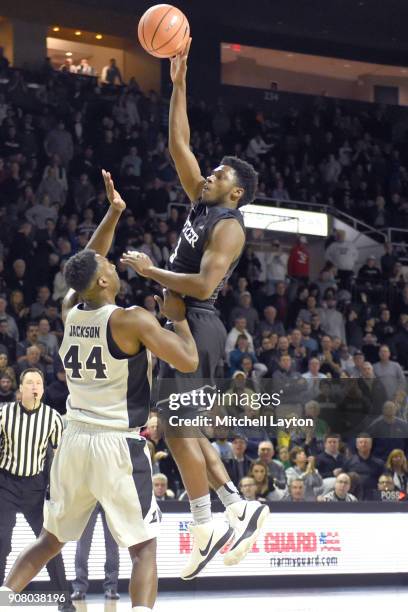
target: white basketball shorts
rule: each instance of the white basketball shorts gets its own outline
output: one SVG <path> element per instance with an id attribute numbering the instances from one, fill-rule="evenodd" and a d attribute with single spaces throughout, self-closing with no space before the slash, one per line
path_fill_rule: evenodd
<path id="1" fill-rule="evenodd" d="M 118 545 L 126 548 L 151 539 L 157 536 L 161 516 L 153 492 L 151 462 L 145 439 L 133 432 L 119 431 L 73 421 L 69 421 L 53 460 L 50 478 L 50 499 L 45 501 L 44 512 L 44 528 L 56 536 L 60 543 L 79 539 L 97 502 L 101 504 L 105 512 L 109 528 Z"/>

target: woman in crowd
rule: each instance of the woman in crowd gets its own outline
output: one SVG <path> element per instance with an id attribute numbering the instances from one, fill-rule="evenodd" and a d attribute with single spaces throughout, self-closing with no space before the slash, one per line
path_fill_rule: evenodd
<path id="1" fill-rule="evenodd" d="M 407 486 L 408 484 L 408 461 L 402 449 L 394 449 L 389 453 L 386 463 L 386 473 L 391 475 L 396 489 L 405 493 L 408 492 Z"/>

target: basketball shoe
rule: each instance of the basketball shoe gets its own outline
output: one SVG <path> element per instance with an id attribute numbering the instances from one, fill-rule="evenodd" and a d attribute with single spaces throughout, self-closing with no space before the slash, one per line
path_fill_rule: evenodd
<path id="1" fill-rule="evenodd" d="M 224 556 L 224 564 L 228 566 L 234 565 L 240 562 L 250 550 L 255 542 L 266 519 L 270 512 L 268 506 L 256 501 L 247 501 L 243 500 L 229 505 L 226 510 L 227 519 L 231 527 L 234 531 L 234 537 L 232 546 Z"/>
<path id="2" fill-rule="evenodd" d="M 190 580 L 196 577 L 221 548 L 228 542 L 233 534 L 233 528 L 227 523 L 213 520 L 202 524 L 196 525 L 192 524 L 188 526 L 193 539 L 193 547 L 189 561 L 182 571 L 180 577 L 185 580 Z"/>

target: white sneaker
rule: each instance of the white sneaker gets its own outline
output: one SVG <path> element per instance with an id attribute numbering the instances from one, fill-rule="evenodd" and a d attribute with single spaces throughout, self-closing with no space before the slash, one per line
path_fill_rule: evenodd
<path id="1" fill-rule="evenodd" d="M 188 526 L 193 539 L 193 547 L 190 558 L 187 564 L 183 569 L 180 576 L 184 580 L 190 580 L 196 577 L 199 573 L 215 555 L 230 539 L 233 534 L 233 529 L 226 523 L 213 520 L 207 523 L 196 525 L 192 524 Z"/>
<path id="2" fill-rule="evenodd" d="M 255 542 L 264 523 L 270 512 L 269 507 L 257 501 L 253 501 L 247 502 L 245 500 L 229 505 L 226 510 L 226 514 L 229 522 L 234 531 L 234 540 L 230 549 L 224 556 L 224 564 L 228 566 L 237 564 L 243 559 L 250 550 Z"/>

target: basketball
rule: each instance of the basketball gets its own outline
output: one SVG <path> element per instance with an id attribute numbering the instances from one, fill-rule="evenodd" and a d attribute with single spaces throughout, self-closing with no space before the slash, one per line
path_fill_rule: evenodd
<path id="1" fill-rule="evenodd" d="M 185 15 L 177 8 L 171 5 L 165 4 L 158 4 L 148 9 L 143 15 L 139 22 L 138 29 L 138 35 L 139 41 L 143 48 L 150 54 L 159 58 L 169 58 L 177 54 L 182 51 L 188 40 L 190 32 L 190 28 L 189 23 Z"/>

